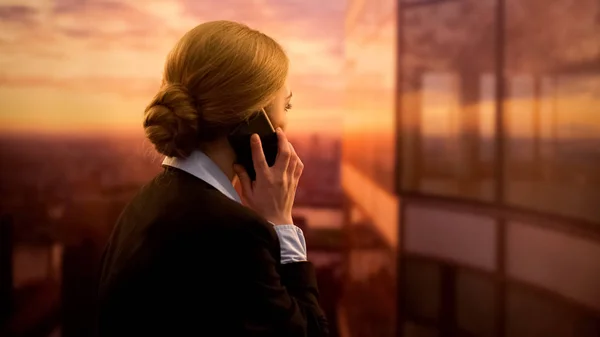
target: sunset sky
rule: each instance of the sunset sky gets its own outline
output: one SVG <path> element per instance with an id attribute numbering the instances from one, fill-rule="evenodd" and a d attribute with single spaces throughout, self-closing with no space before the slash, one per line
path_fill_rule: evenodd
<path id="1" fill-rule="evenodd" d="M 395 18 L 383 12 L 394 12 L 395 0 L 384 0 L 380 20 L 357 19 L 356 15 L 364 13 L 365 0 L 213 0 L 0 0 L 0 131 L 70 133 L 140 132 L 143 110 L 158 88 L 166 54 L 182 34 L 199 23 L 220 18 L 243 22 L 276 38 L 286 48 L 291 60 L 290 84 L 294 93 L 293 109 L 289 115 L 289 131 L 338 133 L 342 126 L 361 131 L 393 132 L 395 116 L 396 36 L 397 28 Z M 556 86 L 543 84 L 540 106 L 543 125 L 547 124 L 553 111 L 562 136 L 596 136 L 600 131 L 599 92 L 599 75 L 562 77 Z M 458 73 L 449 72 L 424 74 L 425 86 L 420 94 L 422 99 L 423 133 L 433 135 L 448 135 L 459 131 L 451 123 L 460 112 Z M 530 135 L 532 130 L 533 80 L 531 74 L 516 74 L 507 79 L 507 103 L 505 109 L 509 131 L 514 135 Z M 482 74 L 481 117 L 480 131 L 487 136 L 493 134 L 494 92 L 492 74 Z M 349 35 L 345 30 L 354 18 L 359 24 Z M 551 78 L 542 78 L 543 83 L 553 83 Z M 348 63 L 355 67 L 348 71 Z"/>
<path id="2" fill-rule="evenodd" d="M 344 60 L 343 43 L 344 0 L 321 1 L 317 0 L 235 0 L 213 1 L 181 0 L 0 0 L 0 99 L 2 103 L 0 111 L 0 130 L 68 133 L 72 132 L 141 130 L 141 118 L 144 108 L 157 90 L 166 54 L 182 34 L 199 23 L 219 19 L 241 21 L 274 37 L 285 47 L 292 61 L 290 83 L 294 92 L 294 108 L 290 113 L 290 129 L 338 130 L 340 126 L 343 79 L 341 75 Z"/>

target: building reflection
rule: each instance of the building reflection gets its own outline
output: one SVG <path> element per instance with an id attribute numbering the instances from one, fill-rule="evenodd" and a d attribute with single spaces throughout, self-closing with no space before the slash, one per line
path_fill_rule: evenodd
<path id="1" fill-rule="evenodd" d="M 340 305 L 340 329 L 348 336 L 600 336 L 600 208 L 598 204 L 600 184 L 600 46 L 599 2 L 590 0 L 556 0 L 552 6 L 541 0 L 385 0 L 368 2 L 355 0 L 349 3 L 346 25 L 347 39 L 348 113 L 344 126 L 342 185 L 346 200 L 345 235 L 347 243 L 344 280 L 346 292 Z"/>

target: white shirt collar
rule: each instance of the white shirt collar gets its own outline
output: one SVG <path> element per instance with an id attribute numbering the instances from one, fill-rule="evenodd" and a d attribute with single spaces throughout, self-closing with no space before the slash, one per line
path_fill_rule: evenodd
<path id="1" fill-rule="evenodd" d="M 240 203 L 241 203 L 240 197 L 230 181 L 222 170 L 205 154 L 198 150 L 193 152 L 192 152 L 190 156 L 184 159 L 172 157 L 166 157 L 163 161 L 162 165 L 174 167 L 193 175 L 209 184 L 231 199 Z"/>

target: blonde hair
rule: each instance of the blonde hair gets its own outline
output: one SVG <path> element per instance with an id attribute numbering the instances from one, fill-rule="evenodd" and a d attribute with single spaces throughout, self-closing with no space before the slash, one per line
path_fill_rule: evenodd
<path id="1" fill-rule="evenodd" d="M 227 21 L 214 21 L 201 24 L 186 33 L 177 43 L 167 57 L 161 88 L 145 111 L 144 125 L 146 136 L 154 145 L 157 151 L 163 155 L 184 158 L 203 143 L 213 141 L 224 136 L 234 127 L 270 103 L 277 91 L 284 86 L 288 70 L 288 59 L 283 49 L 276 41 L 266 35 L 243 24 Z"/>

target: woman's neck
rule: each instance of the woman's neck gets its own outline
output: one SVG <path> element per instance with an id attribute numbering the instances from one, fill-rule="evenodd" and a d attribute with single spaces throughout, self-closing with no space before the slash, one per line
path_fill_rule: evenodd
<path id="1" fill-rule="evenodd" d="M 233 169 L 233 165 L 235 160 L 235 154 L 228 141 L 225 139 L 223 140 L 218 140 L 206 145 L 202 150 L 224 173 L 231 182 L 233 183 L 235 176 Z"/>

